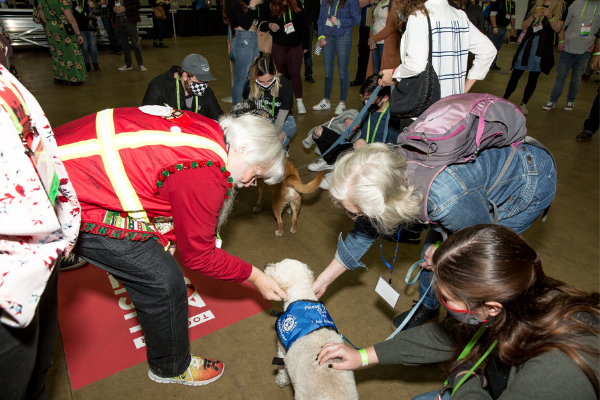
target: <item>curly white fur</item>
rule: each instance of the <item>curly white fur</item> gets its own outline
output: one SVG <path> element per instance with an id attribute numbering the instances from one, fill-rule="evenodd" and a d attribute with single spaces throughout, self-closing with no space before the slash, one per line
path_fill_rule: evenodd
<path id="1" fill-rule="evenodd" d="M 330 329 L 319 329 L 295 341 L 287 353 L 282 343 L 278 339 L 278 357 L 284 358 L 285 367 L 279 370 L 276 380 L 277 386 L 284 387 L 292 383 L 295 391 L 295 399 L 300 400 L 340 400 L 359 399 L 353 372 L 328 368 L 326 363 L 320 367 L 316 358 L 323 344 L 328 342 L 343 343 L 341 335 Z M 266 265 L 265 270 L 266 275 L 272 277 L 287 294 L 284 304 L 284 310 L 287 310 L 288 305 L 297 300 L 317 300 L 312 288 L 314 277 L 313 273 L 306 264 L 290 259 L 285 259 L 279 263 Z"/>

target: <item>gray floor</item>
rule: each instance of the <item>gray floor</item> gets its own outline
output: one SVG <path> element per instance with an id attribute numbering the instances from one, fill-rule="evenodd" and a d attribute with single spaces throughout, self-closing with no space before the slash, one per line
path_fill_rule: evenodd
<path id="1" fill-rule="evenodd" d="M 547 223 L 537 222 L 522 235 L 540 254 L 547 274 L 589 291 L 599 289 L 599 228 L 598 207 L 599 137 L 581 144 L 574 140 L 588 114 L 598 86 L 594 79 L 582 83 L 574 112 L 563 111 L 566 92 L 559 101 L 559 107 L 549 113 L 540 109 L 548 99 L 555 75 L 554 69 L 549 76 L 541 75 L 536 93 L 529 104 L 528 130 L 530 134 L 544 143 L 554 154 L 558 163 L 558 190 Z M 269 363 L 275 354 L 276 336 L 271 319 L 265 311 L 191 343 L 192 353 L 223 360 L 227 366 L 224 376 L 213 384 L 198 388 L 153 383 L 147 377 L 147 366 L 144 362 L 73 392 L 70 387 L 61 339 L 57 334 L 55 353 L 47 382 L 50 399 L 153 399 L 176 398 L 247 399 L 292 399 L 292 388 L 281 389 L 274 384 L 276 368 Z M 189 54 L 197 52 L 207 57 L 217 81 L 209 83 L 219 98 L 230 96 L 230 74 L 225 37 L 192 37 L 165 40 L 168 49 L 152 49 L 150 39 L 142 42 L 147 73 L 136 70 L 120 72 L 116 69 L 124 64 L 122 56 L 110 55 L 107 49 L 101 49 L 99 61 L 102 72 L 93 72 L 82 87 L 53 86 L 51 58 L 45 50 L 18 49 L 12 60 L 19 70 L 23 83 L 37 97 L 54 127 L 102 109 L 140 105 L 147 83 Z M 304 197 L 296 234 L 289 233 L 291 217 L 284 215 L 284 237 L 275 238 L 276 223 L 270 210 L 268 195 L 261 214 L 251 213 L 255 198 L 255 188 L 243 189 L 224 233 L 224 249 L 258 266 L 285 258 L 295 258 L 307 263 L 318 275 L 333 258 L 338 233 L 347 233 L 352 225 L 343 212 L 332 205 L 327 192 L 319 190 Z M 390 333 L 390 320 L 399 312 L 408 308 L 417 297 L 417 287 L 407 287 L 400 281 L 407 269 L 420 255 L 420 246 L 400 245 L 396 268 L 396 286 L 403 293 L 394 311 L 373 292 L 379 275 L 388 273 L 375 246 L 362 259 L 370 269 L 346 273 L 331 286 L 323 298 L 339 329 L 358 346 L 365 347 L 385 339 Z M 359 393 L 363 399 L 408 399 L 424 391 L 437 389 L 443 380 L 441 367 L 373 366 L 355 372 Z M 332 118 L 333 110 L 314 112 L 309 109 L 322 98 L 324 75 L 322 57 L 315 57 L 315 84 L 304 84 L 304 101 L 309 113 L 296 117 L 298 132 L 290 147 L 290 160 L 299 167 L 313 159 L 315 154 L 300 143 L 311 128 Z M 474 90 L 502 96 L 508 79 L 508 69 L 516 45 L 505 45 L 500 54 L 501 72 L 489 74 L 486 80 L 476 84 Z M 349 88 L 348 107 L 360 107 L 358 88 Z M 339 100 L 339 83 L 337 73 L 331 102 L 335 106 Z M 350 70 L 351 80 L 355 75 L 357 54 L 353 45 Z M 520 102 L 525 82 L 523 78 L 511 101 Z M 304 181 L 312 179 L 315 174 L 305 169 L 300 171 Z M 392 243 L 385 243 L 384 252 L 390 258 L 393 253 Z M 223 110 L 230 110 L 230 104 L 222 103 Z M 94 368 L 94 360 L 89 360 L 89 368 Z"/>

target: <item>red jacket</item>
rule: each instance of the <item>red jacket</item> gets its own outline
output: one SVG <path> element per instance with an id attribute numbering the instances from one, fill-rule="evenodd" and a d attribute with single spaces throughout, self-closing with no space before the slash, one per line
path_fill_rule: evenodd
<path id="1" fill-rule="evenodd" d="M 195 113 L 186 113 L 190 123 L 186 128 L 161 118 L 143 113 L 137 107 L 102 111 L 55 128 L 55 134 L 60 153 L 82 206 L 82 231 L 118 239 L 139 240 L 157 239 L 165 246 L 177 237 L 177 243 L 186 267 L 216 278 L 237 281 L 247 280 L 251 271 L 251 265 L 215 247 L 215 238 L 217 217 L 231 186 L 229 174 L 226 170 L 227 156 L 222 130 L 216 122 Z M 173 218 L 175 229 L 162 236 L 154 226 L 151 219 L 160 216 Z"/>

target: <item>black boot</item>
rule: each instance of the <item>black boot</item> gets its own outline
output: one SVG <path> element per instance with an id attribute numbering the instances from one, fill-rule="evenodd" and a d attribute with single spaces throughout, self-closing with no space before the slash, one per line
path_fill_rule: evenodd
<path id="1" fill-rule="evenodd" d="M 167 44 L 166 46 L 162 41 L 160 41 L 158 47 L 163 48 L 168 48 Z"/>
<path id="2" fill-rule="evenodd" d="M 439 309 L 430 309 L 421 304 L 417 309 L 410 320 L 408 322 L 403 329 L 410 329 L 438 319 L 439 315 Z M 406 311 L 394 318 L 393 323 L 393 327 L 396 328 L 401 325 L 412 309 L 407 311 Z"/>
<path id="3" fill-rule="evenodd" d="M 85 63 L 85 65 L 87 72 L 91 72 L 92 71 L 91 64 L 89 63 Z"/>
<path id="4" fill-rule="evenodd" d="M 98 63 L 93 63 L 94 70 L 96 71 L 100 71 L 100 69 Z"/>

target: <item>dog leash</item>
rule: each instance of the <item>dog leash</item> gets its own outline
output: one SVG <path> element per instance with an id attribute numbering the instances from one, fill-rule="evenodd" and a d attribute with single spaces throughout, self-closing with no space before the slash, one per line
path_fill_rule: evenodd
<path id="1" fill-rule="evenodd" d="M 367 102 L 362 108 L 357 116 L 351 124 L 337 140 L 323 153 L 316 159 L 309 163 L 298 168 L 298 170 L 308 166 L 319 160 L 328 153 L 335 147 L 341 143 L 347 138 L 354 128 L 362 119 L 367 112 L 370 106 L 374 100 L 382 86 L 378 86 L 373 92 Z"/>

